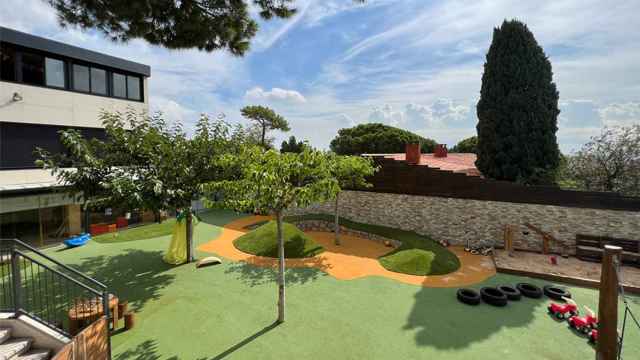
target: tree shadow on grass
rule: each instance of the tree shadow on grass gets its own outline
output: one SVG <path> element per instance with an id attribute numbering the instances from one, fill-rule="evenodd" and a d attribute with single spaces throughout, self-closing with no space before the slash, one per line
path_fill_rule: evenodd
<path id="1" fill-rule="evenodd" d="M 129 359 L 144 360 L 159 360 L 163 358 L 167 360 L 177 360 L 181 358 L 178 356 L 164 357 L 158 354 L 157 344 L 156 340 L 147 340 L 135 346 L 135 348 L 126 350 L 125 352 L 121 353 L 113 358 L 116 360 L 125 360 Z"/>
<path id="2" fill-rule="evenodd" d="M 270 266 L 258 265 L 249 262 L 236 262 L 229 265 L 225 271 L 226 274 L 235 274 L 239 280 L 252 287 L 276 282 L 278 273 L 276 268 Z M 318 265 L 318 267 L 297 267 L 295 268 L 289 267 L 285 269 L 285 283 L 288 285 L 301 285 L 327 275 L 327 273 L 321 270 L 328 268 L 322 264 L 322 260 L 315 258 L 310 258 L 307 265 Z"/>
<path id="3" fill-rule="evenodd" d="M 210 359 L 213 360 L 221 360 L 226 358 L 233 353 L 238 350 L 265 334 L 277 327 L 280 323 L 274 322 L 239 342 L 230 347 L 221 353 Z M 197 360 L 206 360 L 204 357 Z"/>
<path id="4" fill-rule="evenodd" d="M 124 249 L 122 253 L 114 256 L 98 256 L 88 258 L 78 265 L 73 265 L 77 270 L 107 285 L 108 291 L 115 294 L 119 299 L 128 301 L 131 307 L 137 311 L 143 307 L 147 301 L 160 298 L 160 290 L 171 284 L 176 276 L 165 272 L 173 267 L 162 261 L 163 251 L 147 251 L 136 249 Z"/>
<path id="5" fill-rule="evenodd" d="M 464 305 L 456 299 L 456 289 L 423 288 L 415 294 L 415 303 L 404 327 L 405 330 L 418 330 L 415 336 L 416 344 L 420 346 L 429 346 L 447 350 L 465 348 L 476 342 L 483 341 L 504 328 L 520 328 L 525 326 L 533 320 L 536 312 L 544 310 L 545 299 L 532 299 L 523 297 L 521 301 L 511 302 L 504 308 L 494 307 L 485 303 L 476 306 Z M 500 280 L 493 279 L 479 285 L 483 286 L 494 286 L 499 285 Z M 542 283 L 532 280 L 525 280 L 540 286 Z M 435 292 L 447 292 L 446 297 Z M 477 291 L 481 286 L 476 286 Z"/>

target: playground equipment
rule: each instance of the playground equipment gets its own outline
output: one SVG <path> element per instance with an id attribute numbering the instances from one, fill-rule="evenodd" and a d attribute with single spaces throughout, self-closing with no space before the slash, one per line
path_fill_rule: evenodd
<path id="1" fill-rule="evenodd" d="M 594 312 L 588 307 L 584 306 L 586 312 L 586 316 L 582 317 L 576 315 L 569 318 L 568 323 L 569 321 L 569 326 L 587 335 L 592 329 L 596 328 L 597 324 L 598 324 L 598 320 Z"/>
<path id="2" fill-rule="evenodd" d="M 565 304 L 551 303 L 548 307 L 548 312 L 554 316 L 559 319 L 565 319 L 568 317 L 572 317 L 578 315 L 578 309 L 577 304 L 573 300 L 568 298 L 564 298 Z"/>
<path id="3" fill-rule="evenodd" d="M 68 248 L 76 247 L 84 245 L 91 239 L 91 235 L 90 234 L 82 233 L 82 234 L 72 237 L 63 241 L 63 242 Z"/>

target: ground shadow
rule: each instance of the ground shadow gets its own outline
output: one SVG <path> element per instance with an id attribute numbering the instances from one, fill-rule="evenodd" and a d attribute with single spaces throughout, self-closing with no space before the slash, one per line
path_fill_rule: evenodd
<path id="1" fill-rule="evenodd" d="M 280 323 L 274 322 L 255 333 L 246 338 L 234 345 L 230 347 L 221 353 L 210 359 L 212 360 L 221 360 L 225 358 L 253 341 L 277 327 Z M 197 360 L 206 360 L 204 357 Z"/>
<path id="2" fill-rule="evenodd" d="M 81 272 L 107 285 L 109 292 L 114 293 L 119 299 L 128 301 L 131 309 L 138 311 L 147 301 L 160 298 L 159 291 L 169 285 L 174 281 L 176 275 L 164 273 L 173 267 L 162 261 L 163 251 L 147 251 L 136 249 L 124 249 L 121 254 L 110 256 L 97 256 L 84 259 L 82 263 L 73 266 Z"/>
<path id="3" fill-rule="evenodd" d="M 510 303 L 504 308 L 494 307 L 485 303 L 475 306 L 465 305 L 456 300 L 456 289 L 445 289 L 423 288 L 415 294 L 415 302 L 404 327 L 405 330 L 418 330 L 415 336 L 415 343 L 420 346 L 430 346 L 440 349 L 456 349 L 468 347 L 472 344 L 486 339 L 504 328 L 515 328 L 524 327 L 534 319 L 536 311 L 544 311 L 545 299 L 536 299 L 524 298 L 520 301 Z M 482 286 L 496 286 L 498 281 L 506 279 L 502 278 L 498 280 L 492 279 L 482 284 Z M 446 296 L 434 296 L 435 291 L 445 291 L 450 293 Z M 541 287 L 543 283 L 533 280 L 526 280 Z"/>
<path id="4" fill-rule="evenodd" d="M 207 224 L 217 226 L 223 226 L 228 223 L 241 217 L 247 216 L 247 214 L 240 213 L 227 210 L 219 210 L 215 209 L 213 210 L 206 210 L 198 212 L 197 216 L 200 221 Z"/>
<path id="5" fill-rule="evenodd" d="M 177 360 L 181 358 L 178 356 L 165 357 L 158 354 L 157 344 L 156 340 L 147 340 L 135 346 L 135 348 L 126 350 L 125 352 L 121 353 L 113 358 L 116 360 L 137 359 L 135 360 L 159 360 L 162 358 L 168 360 Z"/>
<path id="6" fill-rule="evenodd" d="M 225 271 L 226 274 L 235 274 L 239 280 L 252 287 L 270 283 L 275 283 L 277 280 L 277 269 L 270 266 L 252 264 L 250 260 L 247 262 L 236 262 L 229 265 Z M 294 268 L 290 267 L 285 269 L 285 283 L 288 285 L 301 285 L 327 275 L 324 270 L 328 269 L 328 265 L 324 264 L 322 260 L 317 258 L 309 258 L 308 263 L 309 267 L 298 267 Z"/>

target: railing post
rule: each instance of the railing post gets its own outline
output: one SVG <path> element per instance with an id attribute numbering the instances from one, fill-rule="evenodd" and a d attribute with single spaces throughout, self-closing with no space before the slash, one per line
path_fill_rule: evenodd
<path id="1" fill-rule="evenodd" d="M 22 285 L 20 269 L 19 264 L 19 256 L 16 252 L 16 248 L 15 245 L 11 247 L 11 268 L 13 283 L 13 290 L 14 310 L 15 316 L 18 317 L 22 308 Z"/>
<path id="2" fill-rule="evenodd" d="M 110 302 L 108 290 L 106 288 L 103 292 L 103 306 L 104 312 L 106 319 L 106 327 L 107 335 L 106 333 L 108 359 L 110 360 L 111 358 L 111 348 L 110 327 L 111 323 L 110 318 L 110 311 L 109 304 Z M 112 330 L 116 330 L 115 328 Z"/>

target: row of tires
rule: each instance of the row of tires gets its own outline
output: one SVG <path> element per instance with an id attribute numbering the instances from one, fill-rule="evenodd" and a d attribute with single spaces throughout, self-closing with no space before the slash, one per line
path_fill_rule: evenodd
<path id="1" fill-rule="evenodd" d="M 479 292 L 473 289 L 464 288 L 457 291 L 457 297 L 460 302 L 470 305 L 478 305 L 483 301 L 488 304 L 495 306 L 506 306 L 509 301 L 519 301 L 523 296 L 526 297 L 536 299 L 540 298 L 544 295 L 555 300 L 561 300 L 563 297 L 570 298 L 571 294 L 567 290 L 551 285 L 544 286 L 543 289 L 533 284 L 527 283 L 518 283 L 515 287 L 508 285 L 502 285 L 495 287 L 482 287 Z"/>

